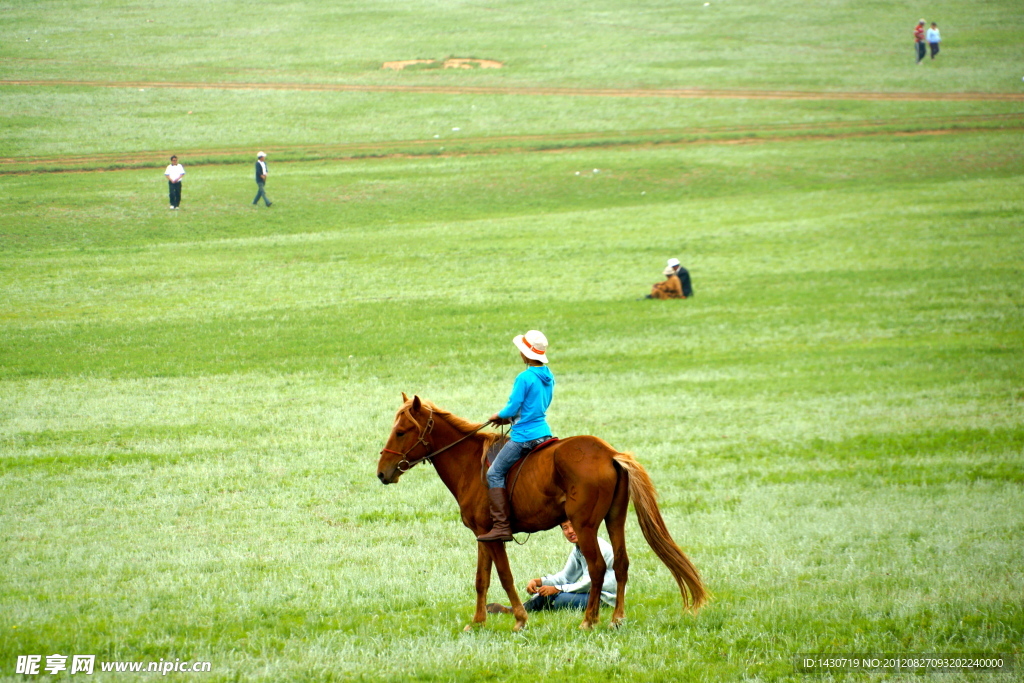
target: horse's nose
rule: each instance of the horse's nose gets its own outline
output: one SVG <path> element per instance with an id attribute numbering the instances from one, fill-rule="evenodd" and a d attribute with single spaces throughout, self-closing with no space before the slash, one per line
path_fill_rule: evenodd
<path id="1" fill-rule="evenodd" d="M 382 472 L 378 472 L 378 477 L 382 484 L 387 484 L 384 474 Z"/>

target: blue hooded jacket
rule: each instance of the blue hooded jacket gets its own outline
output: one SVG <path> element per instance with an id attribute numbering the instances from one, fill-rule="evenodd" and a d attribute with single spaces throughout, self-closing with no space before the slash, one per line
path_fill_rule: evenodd
<path id="1" fill-rule="evenodd" d="M 507 404 L 498 414 L 499 418 L 514 419 L 510 437 L 515 442 L 524 442 L 551 435 L 551 431 L 546 421 L 546 411 L 551 403 L 555 379 L 547 366 L 530 366 L 517 376 Z"/>

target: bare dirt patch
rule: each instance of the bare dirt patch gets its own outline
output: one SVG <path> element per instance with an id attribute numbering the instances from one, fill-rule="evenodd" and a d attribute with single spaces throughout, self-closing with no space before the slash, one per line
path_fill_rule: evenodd
<path id="1" fill-rule="evenodd" d="M 389 70 L 401 70 L 415 66 L 421 69 L 495 69 L 504 67 L 502 62 L 496 60 L 469 58 L 449 58 L 444 60 L 418 59 L 410 60 L 392 61 L 383 63 L 382 69 Z"/>
<path id="2" fill-rule="evenodd" d="M 402 70 L 407 67 L 419 64 L 428 64 L 433 63 L 437 60 L 416 59 L 414 60 L 410 60 L 392 61 L 383 63 L 382 69 L 389 70 Z"/>

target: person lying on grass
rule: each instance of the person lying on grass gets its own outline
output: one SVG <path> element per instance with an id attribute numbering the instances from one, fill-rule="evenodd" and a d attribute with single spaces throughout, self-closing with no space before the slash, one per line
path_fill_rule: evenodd
<path id="1" fill-rule="evenodd" d="M 591 583 L 586 561 L 579 547 L 576 534 L 570 522 L 566 521 L 560 525 L 564 536 L 573 546 L 565 566 L 561 572 L 539 578 L 531 579 L 526 586 L 526 591 L 532 597 L 524 603 L 524 608 L 529 612 L 548 610 L 573 609 L 580 610 L 586 609 Z M 602 585 L 600 597 L 602 604 L 614 606 L 617 586 L 613 568 L 613 551 L 611 545 L 602 538 L 598 537 L 597 541 L 607 567 Z M 511 608 L 492 602 L 486 608 L 489 614 L 511 613 Z"/>

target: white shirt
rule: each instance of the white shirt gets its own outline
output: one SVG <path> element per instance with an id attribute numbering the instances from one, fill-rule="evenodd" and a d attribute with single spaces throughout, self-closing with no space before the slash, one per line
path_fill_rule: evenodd
<path id="1" fill-rule="evenodd" d="M 185 175 L 185 171 L 182 165 L 180 164 L 174 164 L 168 165 L 165 174 L 171 182 L 177 182 Z"/>
<path id="2" fill-rule="evenodd" d="M 549 586 L 555 586 L 560 592 L 573 593 L 585 593 L 589 591 L 591 584 L 588 567 L 584 557 L 578 546 L 574 546 L 563 570 L 559 573 L 542 577 L 542 585 Z M 606 573 L 602 582 L 601 601 L 608 605 L 614 605 L 616 598 L 616 581 L 613 566 L 614 557 L 611 545 L 603 539 L 598 536 L 597 541 L 606 565 Z"/>
<path id="3" fill-rule="evenodd" d="M 258 160 L 258 164 L 259 164 L 262 170 L 261 175 L 265 175 L 264 176 L 268 175 L 266 163 L 262 160 Z"/>

